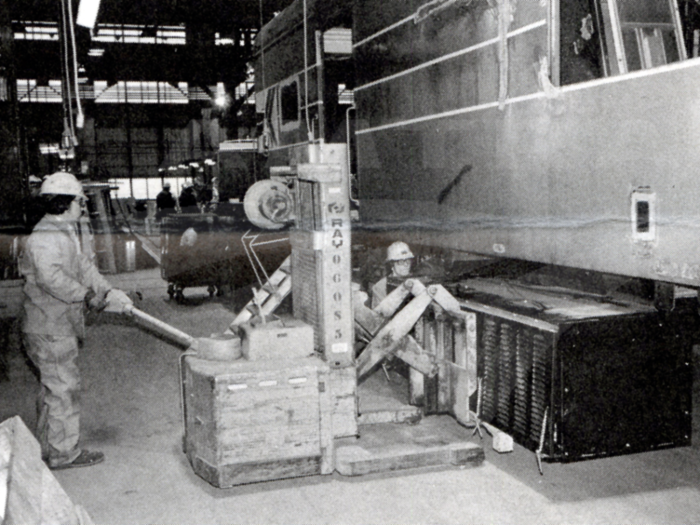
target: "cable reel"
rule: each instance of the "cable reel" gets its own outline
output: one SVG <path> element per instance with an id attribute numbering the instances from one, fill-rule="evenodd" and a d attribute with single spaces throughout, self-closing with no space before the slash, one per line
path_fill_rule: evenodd
<path id="1" fill-rule="evenodd" d="M 244 211 L 249 221 L 259 228 L 275 230 L 280 229 L 293 220 L 293 200 L 288 188 L 283 182 L 269 179 L 265 179 L 257 182 L 248 189 L 244 198 Z"/>

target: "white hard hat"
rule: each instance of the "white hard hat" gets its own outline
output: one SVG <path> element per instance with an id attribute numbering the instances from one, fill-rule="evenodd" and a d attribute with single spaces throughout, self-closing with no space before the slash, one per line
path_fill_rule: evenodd
<path id="1" fill-rule="evenodd" d="M 387 262 L 403 260 L 415 258 L 409 247 L 405 242 L 397 241 L 390 245 L 387 250 Z"/>
<path id="2" fill-rule="evenodd" d="M 41 186 L 40 193 L 42 195 L 50 194 L 79 196 L 84 198 L 84 196 L 82 185 L 75 176 L 67 172 L 57 172 L 46 177 Z"/>
<path id="3" fill-rule="evenodd" d="M 28 180 L 29 183 L 32 184 L 41 184 L 43 180 L 35 175 L 29 175 Z"/>

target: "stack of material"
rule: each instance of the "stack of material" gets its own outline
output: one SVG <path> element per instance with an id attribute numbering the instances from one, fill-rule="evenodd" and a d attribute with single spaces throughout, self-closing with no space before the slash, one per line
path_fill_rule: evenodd
<path id="1" fill-rule="evenodd" d="M 93 521 L 82 507 L 73 504 L 68 496 L 41 459 L 40 445 L 19 417 L 15 416 L 0 423 L 0 522 L 6 525 L 39 525 L 50 524 L 75 525 L 92 525 Z"/>

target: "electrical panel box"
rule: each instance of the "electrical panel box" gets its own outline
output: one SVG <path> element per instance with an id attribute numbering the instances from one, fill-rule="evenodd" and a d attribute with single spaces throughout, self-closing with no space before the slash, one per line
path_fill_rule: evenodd
<path id="1" fill-rule="evenodd" d="M 315 357 L 302 359 L 247 361 L 215 361 L 187 356 L 183 366 L 186 454 L 195 472 L 214 486 L 224 488 L 246 483 L 320 474 L 330 474 L 333 469 L 333 444 L 328 364 Z"/>

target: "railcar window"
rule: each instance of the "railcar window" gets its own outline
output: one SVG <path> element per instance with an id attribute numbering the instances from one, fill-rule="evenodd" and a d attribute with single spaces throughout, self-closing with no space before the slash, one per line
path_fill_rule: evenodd
<path id="1" fill-rule="evenodd" d="M 682 25 L 686 20 L 676 0 L 560 0 L 560 26 L 559 56 L 560 62 L 560 84 L 564 85 L 606 76 L 655 67 L 685 59 L 686 53 Z"/>
<path id="2" fill-rule="evenodd" d="M 700 56 L 700 3 L 695 0 L 679 0 L 680 15 L 683 26 L 684 41 L 688 56 L 694 58 Z"/>
<path id="3" fill-rule="evenodd" d="M 680 34 L 674 16 L 675 3 L 668 0 L 646 0 L 642 1 L 618 0 L 619 18 L 620 27 L 628 71 L 650 68 L 680 60 L 683 55 L 679 52 Z"/>
<path id="4" fill-rule="evenodd" d="M 298 89 L 297 82 L 293 82 L 282 87 L 280 96 L 281 100 L 281 111 L 282 123 L 283 125 L 289 123 L 299 121 L 299 110 Z"/>
<path id="5" fill-rule="evenodd" d="M 565 85 L 598 78 L 605 75 L 602 62 L 602 43 L 599 29 L 600 25 L 596 2 L 592 0 L 560 0 L 560 84 Z"/>

